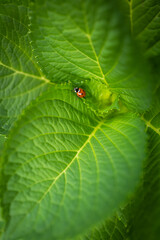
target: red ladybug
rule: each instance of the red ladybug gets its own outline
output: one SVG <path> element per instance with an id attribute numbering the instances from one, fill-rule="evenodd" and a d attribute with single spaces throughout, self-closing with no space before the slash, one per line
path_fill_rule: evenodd
<path id="1" fill-rule="evenodd" d="M 86 93 L 85 92 L 82 88 L 74 88 L 74 90 L 77 94 L 77 96 L 81 98 L 85 97 Z"/>

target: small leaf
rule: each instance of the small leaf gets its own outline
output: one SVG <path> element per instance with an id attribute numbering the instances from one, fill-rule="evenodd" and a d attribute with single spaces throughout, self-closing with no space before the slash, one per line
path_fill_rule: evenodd
<path id="1" fill-rule="evenodd" d="M 83 89 L 85 89 L 86 95 L 85 99 L 83 99 L 85 104 L 87 104 L 89 108 L 91 108 L 96 114 L 104 116 L 104 115 L 108 115 L 109 112 L 113 110 L 120 110 L 118 102 L 119 101 L 119 97 L 117 94 L 113 94 L 108 88 L 106 85 L 102 84 L 95 80 L 91 79 L 92 80 L 85 81 L 81 83 L 80 83 L 79 87 L 80 87 Z M 74 86 L 72 83 L 72 88 L 74 88 Z"/>
<path id="2" fill-rule="evenodd" d="M 83 232 L 107 217 L 124 201 L 128 195 L 134 188 L 140 173 L 142 162 L 145 156 L 145 139 L 144 126 L 140 119 L 132 114 L 122 114 L 114 117 L 100 118 L 93 114 L 73 92 L 69 87 L 61 88 L 62 89 L 55 88 L 45 94 L 31 106 L 17 123 L 11 134 L 7 145 L 5 151 L 2 181 L 4 185 L 3 194 L 3 203 L 4 215 L 7 222 L 4 236 L 4 240 L 16 240 L 22 236 L 24 240 L 47 239 L 66 239 L 70 237 L 74 237 Z"/>

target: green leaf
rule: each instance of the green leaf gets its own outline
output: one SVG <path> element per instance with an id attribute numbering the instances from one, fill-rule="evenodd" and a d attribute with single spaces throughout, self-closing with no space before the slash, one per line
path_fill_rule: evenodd
<path id="1" fill-rule="evenodd" d="M 3 145 L 6 139 L 6 136 L 1 134 L 0 135 L 0 151 L 1 153 L 1 149 L 3 148 Z"/>
<path id="2" fill-rule="evenodd" d="M 141 168 L 142 162 L 145 156 L 145 139 L 144 126 L 141 120 L 133 114 L 123 114 L 106 118 L 99 118 L 84 105 L 80 98 L 79 100 L 70 88 L 61 86 L 61 89 L 56 88 L 46 93 L 29 108 L 15 126 L 10 136 L 5 150 L 3 172 L 2 180 L 4 185 L 3 192 L 3 205 L 4 215 L 7 222 L 4 236 L 4 240 L 16 240 L 22 236 L 24 240 L 47 239 L 65 239 L 76 236 L 83 233 L 100 221 L 111 215 L 114 210 L 118 207 L 120 203 L 124 202 L 129 193 L 133 190 L 138 180 Z"/>
<path id="3" fill-rule="evenodd" d="M 0 198 L 0 237 L 4 229 L 4 220 L 2 216 L 2 215 L 1 200 Z M 0 135 L 0 167 L 1 165 L 1 155 L 4 144 L 6 140 L 6 136 L 1 134 Z M 1 167 L 0 170 L 1 172 Z"/>
<path id="4" fill-rule="evenodd" d="M 154 99 L 151 110 L 150 111 L 145 113 L 143 117 L 143 119 L 145 122 L 147 126 L 148 127 L 152 129 L 153 129 L 153 131 L 159 135 L 160 135 L 160 83 L 158 88 L 159 89 L 157 89 L 155 94 Z"/>
<path id="5" fill-rule="evenodd" d="M 96 90 L 93 94 L 92 103 L 102 92 L 96 93 L 99 88 L 98 84 L 105 84 L 107 87 L 106 95 L 108 95 L 108 90 L 121 96 L 128 108 L 138 111 L 142 111 L 149 107 L 150 99 L 150 88 L 148 84 L 149 79 L 147 69 L 140 56 L 134 43 L 131 38 L 126 27 L 122 12 L 118 7 L 117 1 L 112 1 L 98 0 L 94 1 L 89 0 L 85 1 L 79 0 L 78 1 L 70 0 L 66 1 L 60 0 L 51 1 L 47 0 L 36 1 L 32 6 L 31 23 L 33 46 L 35 50 L 34 52 L 45 75 L 54 82 L 62 83 L 71 81 L 77 87 L 84 86 L 87 90 L 91 80 L 95 80 L 97 84 Z"/>
<path id="6" fill-rule="evenodd" d="M 87 97 L 83 98 L 83 102 L 90 108 L 98 115 L 104 116 L 109 114 L 111 111 L 116 110 L 120 111 L 120 105 L 119 96 L 118 96 L 110 91 L 109 90 L 107 86 L 98 82 L 98 81 L 92 79 L 88 81 L 80 84 L 81 88 L 84 89 L 85 89 L 86 95 L 86 96 Z M 69 84 L 73 87 L 71 88 L 74 89 L 74 85 L 73 84 Z"/>
<path id="7" fill-rule="evenodd" d="M 146 123 L 148 130 L 149 137 L 148 146 L 148 157 L 144 164 L 144 169 L 143 173 L 142 184 L 139 189 L 130 207 L 129 222 L 130 220 L 130 233 L 132 237 L 131 239 L 136 240 L 142 240 L 140 239 L 151 240 L 149 239 L 155 240 L 159 239 L 160 235 L 160 86 L 156 92 L 152 108 L 149 112 L 145 114 L 143 118 Z"/>
<path id="8" fill-rule="evenodd" d="M 148 159 L 145 162 L 144 175 L 143 180 L 143 184 L 139 190 L 135 198 L 133 203 L 130 208 L 130 226 L 131 224 L 130 231 L 131 239 L 135 240 L 139 240 L 143 239 L 150 240 L 150 239 L 155 240 L 159 239 L 160 233 L 160 136 L 151 129 L 149 129 L 150 136 L 148 149 L 149 151 Z"/>
<path id="9" fill-rule="evenodd" d="M 127 221 L 126 217 L 123 212 L 123 211 L 120 210 L 115 216 L 110 219 L 108 219 L 101 224 L 98 225 L 91 231 L 83 237 L 78 238 L 75 240 L 105 240 L 109 239 L 116 240 L 126 240 L 128 236 Z"/>
<path id="10" fill-rule="evenodd" d="M 131 30 L 133 34 L 141 44 L 144 49 L 147 56 L 155 56 L 160 54 L 160 1 L 158 0 L 145 0 L 147 1 L 141 0 L 131 0 L 129 1 L 130 9 L 130 16 Z"/>
<path id="11" fill-rule="evenodd" d="M 4 224 L 5 226 L 4 222 L 5 223 L 3 218 L 2 215 L 2 210 L 0 206 L 0 236 L 1 236 L 4 230 Z"/>
<path id="12" fill-rule="evenodd" d="M 17 117 L 28 104 L 45 90 L 47 85 L 49 81 L 43 77 L 41 72 L 33 56 L 31 47 L 30 42 L 29 31 L 28 8 L 20 4 L 19 6 L 12 4 L 1 4 L 0 7 L 0 69 L 0 118 L 1 132 L 4 133 L 12 126 Z"/>

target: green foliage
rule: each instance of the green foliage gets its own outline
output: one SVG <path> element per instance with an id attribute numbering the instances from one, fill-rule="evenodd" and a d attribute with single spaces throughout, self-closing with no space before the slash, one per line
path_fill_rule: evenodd
<path id="1" fill-rule="evenodd" d="M 160 213 L 160 196 L 159 192 L 160 186 L 160 177 L 159 179 L 160 173 L 160 136 L 156 134 L 153 130 L 149 130 L 150 138 L 150 143 L 148 147 L 149 149 L 149 157 L 145 163 L 144 172 L 143 183 L 136 196 L 130 210 L 132 217 L 130 220 L 131 229 L 130 230 L 132 238 L 136 240 L 144 239 L 148 240 L 152 239 L 155 240 L 159 239 L 160 233 L 160 217 L 159 219 Z"/>
<path id="2" fill-rule="evenodd" d="M 141 44 L 147 56 L 156 56 L 160 54 L 160 5 L 160 1 L 158 0 L 145 0 L 147 1 L 141 0 L 130 0 L 129 4 L 130 6 L 130 16 L 131 30 L 133 34 L 136 38 Z"/>
<path id="3" fill-rule="evenodd" d="M 54 82 L 71 82 L 79 86 L 83 86 L 88 90 L 90 79 L 96 80 L 96 86 L 97 92 L 92 92 L 92 101 L 97 101 L 101 92 L 101 83 L 105 84 L 111 92 L 115 93 L 121 96 L 127 106 L 131 109 L 142 111 L 147 109 L 150 100 L 149 77 L 147 71 L 141 71 L 143 66 L 143 61 L 137 51 L 137 47 L 134 44 L 124 23 L 124 19 L 119 9 L 114 7 L 117 1 L 96 0 L 93 5 L 92 0 L 84 1 L 75 1 L 71 0 L 65 1 L 61 0 L 51 1 L 37 1 L 32 8 L 32 36 L 35 53 L 44 72 L 47 78 Z"/>
<path id="4" fill-rule="evenodd" d="M 0 239 L 5 240 L 109 240 L 129 240 L 156 240 L 160 238 L 160 199 L 159 195 L 160 133 L 160 5 L 159 0 L 107 0 L 76 0 L 29 0 L 9 1 L 2 0 L 0 6 L 0 157 Z M 80 87 L 86 91 L 86 98 L 77 98 L 74 87 Z"/>
<path id="5" fill-rule="evenodd" d="M 98 240 L 113 239 L 117 239 L 119 240 L 128 238 L 127 221 L 125 214 L 124 215 L 123 210 L 119 210 L 116 215 L 110 219 L 108 219 L 101 224 L 92 229 L 92 231 L 87 234 L 83 237 L 76 240 Z"/>
<path id="6" fill-rule="evenodd" d="M 149 151 L 148 159 L 145 161 L 143 175 L 143 181 L 140 187 L 134 200 L 133 205 L 131 205 L 130 210 L 132 216 L 130 226 L 131 224 L 131 233 L 132 239 L 138 240 L 143 239 L 149 240 L 152 239 L 154 240 L 159 239 L 160 233 L 160 217 L 159 219 L 160 213 L 160 87 L 156 93 L 152 110 L 150 112 L 146 113 L 144 117 L 148 128 L 148 132 L 150 140 L 148 146 L 148 153 Z"/>
<path id="7" fill-rule="evenodd" d="M 0 151 L 2 149 L 5 141 L 5 137 L 6 139 L 5 135 L 0 134 Z"/>
<path id="8" fill-rule="evenodd" d="M 24 239 L 34 239 L 40 237 L 44 239 L 51 237 L 54 239 L 63 239 L 66 237 L 71 237 L 87 229 L 91 225 L 96 223 L 110 214 L 128 194 L 132 191 L 139 174 L 141 168 L 141 164 L 145 154 L 141 149 L 145 149 L 145 135 L 142 122 L 131 114 L 123 114 L 105 119 L 96 117 L 91 111 L 89 111 L 81 101 L 77 101 L 75 94 L 69 89 L 55 89 L 46 93 L 31 106 L 17 123 L 17 125 L 13 130 L 7 145 L 4 158 L 5 164 L 3 175 L 4 187 L 4 213 L 9 223 L 7 229 L 4 239 L 15 239 L 24 236 Z M 46 222 L 46 218 L 52 220 Z M 11 201 L 11 206 L 7 206 Z"/>
<path id="9" fill-rule="evenodd" d="M 0 130 L 3 134 L 8 131 L 24 108 L 34 99 L 42 92 L 45 90 L 47 85 L 49 81 L 43 77 L 39 67 L 37 65 L 32 53 L 32 49 L 30 44 L 29 29 L 28 10 L 25 6 L 12 4 L 0 4 L 0 24 L 1 28 L 0 33 L 0 48 L 1 50 L 0 69 Z"/>

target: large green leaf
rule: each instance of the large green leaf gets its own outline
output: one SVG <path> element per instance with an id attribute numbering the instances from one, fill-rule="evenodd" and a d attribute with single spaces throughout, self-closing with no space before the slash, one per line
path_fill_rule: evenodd
<path id="1" fill-rule="evenodd" d="M 130 109 L 138 110 L 144 110 L 148 107 L 150 100 L 150 96 L 149 92 L 147 68 L 143 62 L 125 26 L 125 22 L 122 13 L 118 7 L 117 1 L 109 0 L 98 0 L 94 1 L 90 0 L 85 1 L 79 0 L 78 1 L 70 0 L 66 1 L 60 0 L 51 1 L 47 0 L 41 0 L 32 5 L 31 24 L 33 45 L 35 49 L 34 52 L 46 76 L 54 82 L 68 82 L 70 81 L 79 87 L 82 85 L 88 90 L 88 85 L 90 85 L 90 80 L 96 81 L 96 90 L 98 90 L 98 94 L 92 90 L 92 94 L 96 96 L 92 102 L 96 101 L 101 92 L 102 87 L 99 88 L 100 83 L 104 84 L 108 87 L 106 91 L 106 96 L 110 91 L 120 95 Z"/>
<path id="2" fill-rule="evenodd" d="M 48 82 L 48 80 L 43 77 L 41 72 L 33 56 L 28 33 L 29 32 L 28 7 L 21 5 L 12 4 L 1 4 L 0 7 L 0 73 L 0 127 L 0 131 L 3 132 L 7 131 L 9 127 L 10 128 L 17 117 L 26 106 L 43 91 L 45 90 Z"/>
<path id="3" fill-rule="evenodd" d="M 138 179 L 143 159 L 145 155 L 145 139 L 144 126 L 140 119 L 132 114 L 123 114 L 112 117 L 111 116 L 105 119 L 96 117 L 70 89 L 66 87 L 59 89 L 55 89 L 46 93 L 30 107 L 18 122 L 11 134 L 6 147 L 4 159 L 4 169 L 2 179 L 4 185 L 3 192 L 3 202 L 4 216 L 7 222 L 4 238 L 8 240 L 21 238 L 34 240 L 39 239 L 65 239 L 84 232 L 93 225 L 109 216 L 120 203 L 125 200 L 129 192 L 133 190 Z"/>
<path id="4" fill-rule="evenodd" d="M 160 54 L 160 1 L 158 0 L 131 0 L 129 1 L 130 9 L 130 16 L 131 30 L 133 34 L 141 44 L 144 49 L 145 49 L 145 53 L 149 56 L 153 56 L 158 55 Z"/>

